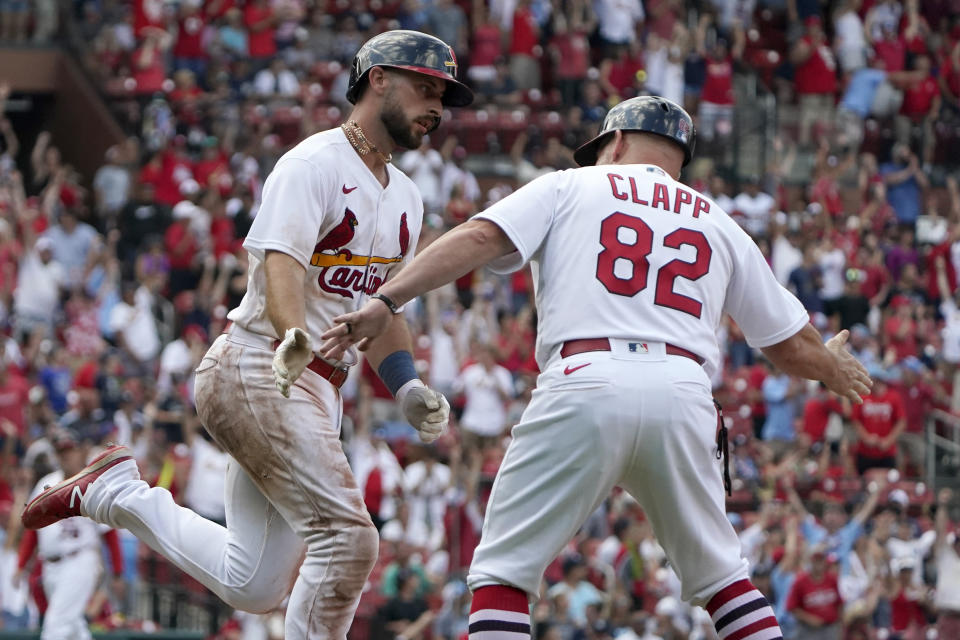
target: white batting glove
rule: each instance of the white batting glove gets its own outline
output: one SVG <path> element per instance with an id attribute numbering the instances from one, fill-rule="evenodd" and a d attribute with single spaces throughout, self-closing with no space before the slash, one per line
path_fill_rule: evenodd
<path id="1" fill-rule="evenodd" d="M 450 407 L 448 402 L 442 394 L 425 386 L 421 380 L 417 379 L 406 383 L 397 392 L 396 398 L 408 422 L 417 429 L 422 442 L 426 444 L 432 443 L 443 433 L 449 421 Z"/>
<path id="2" fill-rule="evenodd" d="M 276 386 L 283 396 L 289 398 L 289 388 L 299 377 L 314 357 L 310 336 L 301 328 L 292 328 L 287 330 L 283 340 L 276 350 L 273 360 L 272 367 Z"/>

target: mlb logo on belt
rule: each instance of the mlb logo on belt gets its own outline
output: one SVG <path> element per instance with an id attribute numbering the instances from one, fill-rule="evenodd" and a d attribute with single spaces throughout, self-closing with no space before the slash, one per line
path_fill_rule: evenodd
<path id="1" fill-rule="evenodd" d="M 638 353 L 645 354 L 649 353 L 649 348 L 647 343 L 630 342 L 628 344 L 628 348 L 631 353 Z"/>

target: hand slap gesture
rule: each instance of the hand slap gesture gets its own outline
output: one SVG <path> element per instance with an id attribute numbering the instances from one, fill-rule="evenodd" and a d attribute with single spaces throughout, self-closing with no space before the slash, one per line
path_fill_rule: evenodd
<path id="1" fill-rule="evenodd" d="M 849 336 L 849 330 L 842 330 L 825 343 L 825 347 L 832 353 L 837 364 L 837 374 L 834 379 L 824 382 L 829 389 L 839 395 L 847 398 L 858 405 L 863 402 L 862 396 L 869 395 L 872 381 L 863 365 L 844 348 Z"/>
<path id="2" fill-rule="evenodd" d="M 393 315 L 388 307 L 378 300 L 369 300 L 362 308 L 357 311 L 338 316 L 333 319 L 336 324 L 321 335 L 323 341 L 319 352 L 322 357 L 332 360 L 341 360 L 349 347 L 356 344 L 359 350 L 365 351 L 370 341 L 385 332 L 391 321 Z"/>

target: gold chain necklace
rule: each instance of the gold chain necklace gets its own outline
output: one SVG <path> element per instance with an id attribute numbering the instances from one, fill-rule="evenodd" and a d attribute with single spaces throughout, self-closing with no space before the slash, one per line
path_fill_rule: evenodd
<path id="1" fill-rule="evenodd" d="M 372 152 L 377 154 L 386 164 L 392 162 L 392 154 L 386 154 L 379 150 L 375 145 L 368 141 L 358 123 L 354 120 L 349 120 L 340 125 L 350 143 L 361 156 L 365 156 Z"/>

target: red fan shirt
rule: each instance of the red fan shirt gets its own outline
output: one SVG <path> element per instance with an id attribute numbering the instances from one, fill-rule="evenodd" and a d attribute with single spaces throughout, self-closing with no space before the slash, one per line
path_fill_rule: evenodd
<path id="1" fill-rule="evenodd" d="M 802 572 L 797 577 L 788 595 L 787 602 L 788 611 L 801 610 L 818 617 L 828 626 L 838 621 L 841 607 L 841 598 L 838 588 L 837 576 L 829 571 L 819 580 L 815 580 L 808 572 Z"/>
<path id="2" fill-rule="evenodd" d="M 888 436 L 893 430 L 896 423 L 907 416 L 902 397 L 895 389 L 888 387 L 883 394 L 871 394 L 865 397 L 862 404 L 853 406 L 852 419 L 861 423 L 866 431 L 882 438 Z M 858 442 L 856 446 L 856 452 L 860 455 L 871 458 L 880 458 L 893 456 L 897 453 L 895 443 L 884 449 Z"/>

